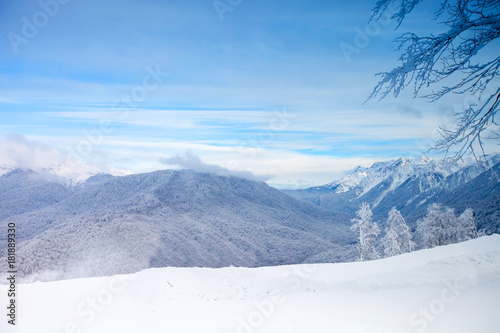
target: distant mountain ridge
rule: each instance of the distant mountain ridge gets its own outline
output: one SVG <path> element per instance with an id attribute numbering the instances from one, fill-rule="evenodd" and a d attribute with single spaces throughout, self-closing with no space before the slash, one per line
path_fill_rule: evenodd
<path id="1" fill-rule="evenodd" d="M 424 215 L 428 205 L 435 202 L 445 204 L 457 209 L 458 214 L 465 209 L 465 198 L 464 193 L 471 193 L 471 189 L 475 189 L 475 198 L 468 197 L 467 202 L 476 212 L 479 227 L 489 232 L 500 232 L 500 223 L 491 216 L 496 216 L 500 206 L 484 205 L 486 201 L 497 202 L 500 176 L 498 171 L 500 160 L 500 155 L 489 156 L 486 162 L 453 163 L 446 160 L 436 160 L 428 158 L 409 159 L 404 158 L 383 162 L 374 163 L 371 167 L 358 167 L 349 172 L 341 179 L 322 186 L 309 188 L 301 190 L 283 190 L 289 195 L 332 211 L 343 211 L 352 216 L 362 202 L 368 202 L 372 208 L 374 215 L 374 219 L 382 222 L 386 219 L 388 211 L 395 206 L 405 217 L 410 225 L 414 226 L 417 219 Z M 490 179 L 485 184 L 481 179 Z M 490 177 L 485 177 L 486 173 L 490 173 Z"/>
<path id="2" fill-rule="evenodd" d="M 20 276 L 32 279 L 55 279 L 105 275 L 134 272 L 148 267 L 187 266 L 219 267 L 224 266 L 262 266 L 311 262 L 333 262 L 351 260 L 355 257 L 354 237 L 343 214 L 329 211 L 295 199 L 265 184 L 234 177 L 224 177 L 184 170 L 179 171 L 169 170 L 120 177 L 97 175 L 80 184 L 70 187 L 48 180 L 29 170 L 16 170 L 0 177 L 0 193 L 4 193 L 2 200 L 7 205 L 23 197 L 22 205 L 10 207 L 9 214 L 0 221 L 0 226 L 12 222 L 16 224 Z M 0 254 L 5 252 L 5 235 L 0 235 Z"/>

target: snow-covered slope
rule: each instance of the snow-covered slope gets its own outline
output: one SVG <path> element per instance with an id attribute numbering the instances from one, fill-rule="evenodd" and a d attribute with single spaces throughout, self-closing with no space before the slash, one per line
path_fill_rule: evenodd
<path id="1" fill-rule="evenodd" d="M 444 190 L 436 194 L 434 198 L 436 201 L 444 205 L 454 207 L 458 211 L 462 211 L 469 207 L 475 207 L 475 217 L 478 229 L 486 231 L 488 233 L 500 233 L 500 163 L 490 169 L 482 173 L 470 181 L 449 191 Z"/>
<path id="2" fill-rule="evenodd" d="M 249 333 L 253 332 L 320 333 L 342 332 L 353 333 L 396 333 L 439 332 L 468 333 L 472 332 L 497 333 L 500 326 L 500 235 L 493 235 L 458 244 L 425 250 L 376 261 L 339 264 L 324 264 L 250 268 L 201 269 L 197 268 L 165 268 L 151 269 L 128 275 L 18 285 L 19 295 L 17 302 L 19 310 L 15 328 L 8 325 L 5 318 L 0 321 L 0 331 L 4 333 L 61 332 L 99 333 L 178 332 Z M 8 286 L 0 286 L 0 295 L 6 295 Z"/>
<path id="3" fill-rule="evenodd" d="M 0 220 L 15 215 L 35 211 L 54 204 L 66 198 L 72 193 L 72 189 L 68 187 L 56 180 L 54 181 L 42 175 L 36 173 L 30 170 L 16 169 L 8 173 L 0 176 Z"/>

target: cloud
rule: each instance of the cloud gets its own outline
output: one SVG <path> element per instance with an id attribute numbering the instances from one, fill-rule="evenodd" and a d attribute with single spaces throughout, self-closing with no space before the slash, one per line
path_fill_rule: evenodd
<path id="1" fill-rule="evenodd" d="M 210 173 L 222 176 L 233 176 L 255 181 L 264 182 L 273 178 L 274 176 L 269 174 L 263 175 L 257 175 L 249 171 L 243 170 L 230 170 L 229 168 L 225 168 L 218 165 L 204 163 L 198 156 L 189 151 L 187 151 L 182 154 L 175 155 L 171 157 L 161 158 L 160 157 L 159 162 L 166 165 L 177 166 L 199 172 Z"/>
<path id="2" fill-rule="evenodd" d="M 399 113 L 410 115 L 416 118 L 421 119 L 423 118 L 423 113 L 419 110 L 413 107 L 400 105 L 397 108 Z"/>
<path id="3" fill-rule="evenodd" d="M 47 179 L 64 183 L 70 182 L 75 183 L 82 181 L 94 174 L 101 173 L 107 173 L 115 175 L 124 175 L 130 173 L 110 166 L 99 167 L 96 165 L 91 165 L 85 164 L 62 152 L 50 145 L 37 141 L 31 140 L 22 135 L 15 133 L 5 135 L 5 141 L 0 141 L 0 175 L 17 168 L 32 170 Z"/>
<path id="4" fill-rule="evenodd" d="M 50 147 L 41 143 L 28 140 L 22 135 L 15 133 L 11 133 L 4 136 L 6 141 L 2 146 L 1 155 L 3 163 L 14 167 L 36 171 L 41 166 L 36 164 L 38 155 L 42 155 L 49 156 L 55 153 Z"/>

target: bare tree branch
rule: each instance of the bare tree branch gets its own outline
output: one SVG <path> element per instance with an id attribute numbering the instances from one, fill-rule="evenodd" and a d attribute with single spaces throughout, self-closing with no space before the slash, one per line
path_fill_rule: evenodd
<path id="1" fill-rule="evenodd" d="M 464 110 L 457 113 L 457 125 L 453 130 L 441 128 L 440 132 L 442 137 L 432 149 L 443 151 L 447 154 L 455 150 L 454 158 L 460 158 L 468 152 L 474 153 L 474 146 L 478 145 L 484 157 L 483 140 L 482 135 L 490 125 L 496 125 L 494 118 L 499 106 L 500 88 L 500 55 L 490 59 L 493 52 L 478 54 L 500 36 L 500 0 L 442 0 L 438 11 L 434 13 L 433 19 L 443 19 L 442 23 L 448 27 L 446 31 L 440 34 L 420 37 L 413 33 L 405 33 L 395 40 L 398 46 L 397 50 L 402 52 L 399 58 L 401 64 L 389 72 L 378 73 L 381 79 L 374 88 L 368 99 L 378 98 L 380 100 L 392 93 L 396 98 L 408 85 L 413 84 L 414 97 L 423 97 L 431 101 L 435 101 L 450 93 L 472 95 L 478 100 Z M 405 18 L 422 0 L 380 0 L 376 3 L 372 18 L 380 17 L 390 6 L 398 5 L 399 9 L 392 17 L 398 21 L 398 27 Z M 430 93 L 422 94 L 422 88 L 431 88 L 439 86 Z M 457 82 L 450 85 L 445 82 Z"/>

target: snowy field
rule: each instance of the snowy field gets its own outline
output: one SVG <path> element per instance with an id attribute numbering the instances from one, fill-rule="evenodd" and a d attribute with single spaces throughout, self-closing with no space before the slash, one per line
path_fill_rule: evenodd
<path id="1" fill-rule="evenodd" d="M 17 285 L 19 291 L 16 327 L 9 326 L 4 313 L 0 325 L 0 332 L 54 333 L 71 332 L 134 332 L 207 332 L 222 333 L 279 332 L 294 333 L 349 332 L 392 333 L 415 332 L 500 332 L 500 234 L 457 244 L 431 249 L 376 261 L 339 264 L 302 265 L 258 268 L 225 268 L 221 269 L 179 268 L 148 269 L 137 274 Z M 5 303 L 8 286 L 0 285 L 0 294 Z"/>

